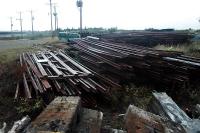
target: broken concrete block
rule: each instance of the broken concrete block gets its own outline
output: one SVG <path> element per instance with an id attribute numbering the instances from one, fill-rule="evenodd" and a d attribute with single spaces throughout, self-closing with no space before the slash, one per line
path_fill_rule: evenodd
<path id="1" fill-rule="evenodd" d="M 88 109 L 84 108 L 80 118 L 80 121 L 77 127 L 77 133 L 100 133 L 101 126 L 103 117 L 103 113 L 99 111 Z"/>
<path id="2" fill-rule="evenodd" d="M 5 129 L 7 125 L 4 121 L 3 126 L 0 130 L 0 133 L 5 133 Z"/>
<path id="3" fill-rule="evenodd" d="M 29 116 L 28 115 L 22 118 L 22 119 L 15 122 L 14 123 L 13 127 L 11 128 L 12 129 L 7 132 L 9 133 L 20 133 L 27 127 L 31 120 Z"/>
<path id="4" fill-rule="evenodd" d="M 147 112 L 133 105 L 130 105 L 128 108 L 128 109 L 125 116 L 125 127 L 128 133 L 149 133 L 153 132 L 160 133 L 184 133 L 184 132 L 183 128 L 179 125 L 168 120 L 157 115 L 155 115 L 149 112 Z"/>
<path id="5" fill-rule="evenodd" d="M 195 108 L 196 108 L 197 111 L 200 115 L 200 104 L 197 104 Z"/>
<path id="6" fill-rule="evenodd" d="M 116 129 L 112 129 L 110 133 L 127 133 L 127 132 L 122 130 Z"/>
<path id="7" fill-rule="evenodd" d="M 149 109 L 150 107 L 151 112 L 155 113 L 156 114 L 167 118 L 172 121 L 181 125 L 184 127 L 186 132 L 196 133 L 200 132 L 200 120 L 194 119 L 194 120 L 189 117 L 183 110 L 179 108 L 177 104 L 173 101 L 171 97 L 170 97 L 165 93 L 153 93 L 153 97 L 150 103 L 151 103 Z"/>
<path id="8" fill-rule="evenodd" d="M 27 129 L 27 132 L 32 133 L 36 133 L 41 132 L 39 133 L 46 132 L 61 132 L 59 133 L 73 132 L 77 123 L 77 120 L 78 114 L 80 110 L 80 98 L 78 97 L 58 97 L 54 99 L 46 108 L 30 125 Z"/>

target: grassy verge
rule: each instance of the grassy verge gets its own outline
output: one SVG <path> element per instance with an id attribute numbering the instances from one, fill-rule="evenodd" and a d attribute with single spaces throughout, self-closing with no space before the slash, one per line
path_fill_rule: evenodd
<path id="1" fill-rule="evenodd" d="M 0 52 L 0 64 L 3 64 L 11 62 L 17 59 L 21 53 L 28 51 L 32 51 L 36 49 L 31 47 L 27 47 L 25 48 L 19 48 L 11 49 L 4 51 Z"/>

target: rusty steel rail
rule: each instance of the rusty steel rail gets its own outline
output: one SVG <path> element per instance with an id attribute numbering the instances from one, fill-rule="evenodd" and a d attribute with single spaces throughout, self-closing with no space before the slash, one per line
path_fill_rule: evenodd
<path id="1" fill-rule="evenodd" d="M 72 96 L 81 96 L 83 99 L 83 103 L 89 103 L 95 104 L 96 95 L 102 95 L 106 97 L 110 95 L 109 92 L 110 88 L 118 88 L 121 86 L 115 83 L 114 83 L 105 77 L 101 76 L 85 67 L 81 64 L 75 61 L 65 53 L 61 51 L 40 51 L 33 53 L 23 53 L 20 57 L 20 65 L 23 71 L 22 74 L 22 81 L 19 81 L 17 85 L 15 97 L 16 98 L 23 96 L 27 98 L 33 98 L 41 94 L 45 94 L 47 92 L 54 92 L 59 95 Z"/>

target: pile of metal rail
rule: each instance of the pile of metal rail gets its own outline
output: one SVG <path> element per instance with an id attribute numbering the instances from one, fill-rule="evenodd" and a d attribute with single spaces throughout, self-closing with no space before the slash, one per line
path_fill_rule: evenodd
<path id="1" fill-rule="evenodd" d="M 127 46 L 122 44 L 117 44 L 104 42 L 88 38 L 76 40 L 76 44 L 71 46 L 75 49 L 70 50 L 71 56 L 79 55 L 75 58 L 78 58 L 80 62 L 95 71 L 99 73 L 103 74 L 114 81 L 119 81 L 119 84 L 122 80 L 125 81 L 133 77 L 142 77 L 150 81 L 155 81 L 164 85 L 169 85 L 174 87 L 178 85 L 183 87 L 195 83 L 199 83 L 200 67 L 200 59 L 192 57 L 186 56 L 179 52 L 175 52 L 155 50 L 150 48 L 145 47 L 136 45 Z"/>
<path id="2" fill-rule="evenodd" d="M 140 45 L 151 47 L 156 45 L 159 44 L 170 44 L 170 45 L 188 43 L 193 37 L 193 35 L 187 32 L 181 32 L 173 31 L 169 32 L 157 31 L 132 31 L 128 32 L 117 33 L 109 34 L 105 34 L 97 36 L 99 37 L 106 40 L 110 42 L 124 43 Z"/>
<path id="3" fill-rule="evenodd" d="M 16 98 L 20 97 L 33 98 L 43 94 L 52 93 L 57 95 L 74 96 L 82 96 L 82 102 L 87 104 L 88 103 L 94 105 L 98 96 L 108 96 L 110 88 L 114 87 L 118 87 L 120 86 L 109 80 L 86 68 L 71 58 L 62 51 L 53 52 L 45 50 L 47 51 L 39 51 L 35 53 L 23 53 L 20 57 L 20 65 L 22 70 L 21 74 L 21 78 L 17 85 L 15 97 Z"/>

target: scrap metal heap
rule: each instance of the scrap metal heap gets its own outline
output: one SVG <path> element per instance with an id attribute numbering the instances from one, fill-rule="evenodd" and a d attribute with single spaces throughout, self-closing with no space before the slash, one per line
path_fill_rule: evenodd
<path id="1" fill-rule="evenodd" d="M 20 96 L 28 98 L 32 98 L 37 96 L 40 94 L 46 94 L 50 92 L 57 95 L 74 96 L 82 96 L 82 103 L 89 106 L 92 105 L 96 105 L 96 100 L 103 95 L 104 97 L 109 96 L 109 90 L 113 87 L 118 87 L 120 86 L 107 79 L 87 69 L 83 66 L 75 61 L 63 52 L 61 51 L 53 52 L 46 50 L 44 51 L 39 51 L 35 53 L 23 53 L 20 57 L 20 65 L 22 69 L 22 74 L 20 79 L 17 85 L 15 97 L 16 99 Z"/>
<path id="2" fill-rule="evenodd" d="M 155 50 L 151 48 L 135 45 L 128 46 L 123 44 L 110 43 L 88 38 L 81 39 L 75 40 L 75 44 L 71 46 L 75 49 L 75 51 L 71 50 L 70 51 L 71 56 L 75 56 L 80 62 L 98 73 L 103 74 L 114 81 L 122 81 L 122 80 L 126 81 L 134 76 L 138 77 L 142 77 L 150 81 L 155 81 L 164 85 L 170 85 L 170 87 L 175 86 L 187 87 L 188 85 L 198 83 L 199 81 L 198 75 L 200 74 L 200 59 L 183 55 L 183 53 L 179 52 L 167 51 Z"/>

